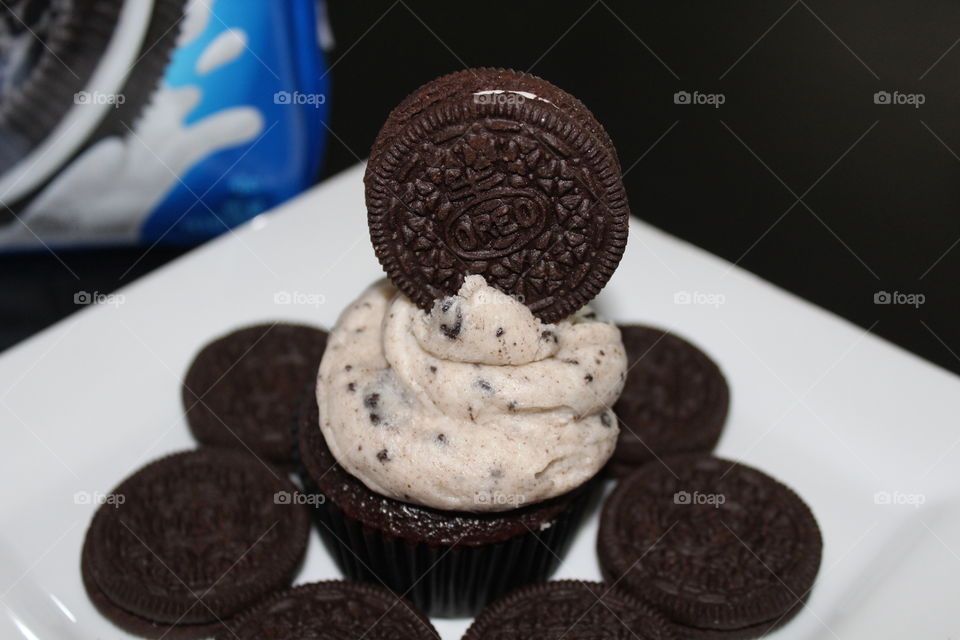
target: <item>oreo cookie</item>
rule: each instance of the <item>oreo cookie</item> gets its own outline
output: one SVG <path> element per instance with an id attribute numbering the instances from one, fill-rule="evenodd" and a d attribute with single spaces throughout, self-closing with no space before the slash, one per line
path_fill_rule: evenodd
<path id="1" fill-rule="evenodd" d="M 302 485 L 316 507 L 314 514 L 320 532 L 343 574 L 349 579 L 383 585 L 407 597 L 430 616 L 445 617 L 475 616 L 486 605 L 522 585 L 546 580 L 561 562 L 589 505 L 601 488 L 599 482 L 591 481 L 561 496 L 507 511 L 477 513 L 440 510 L 391 499 L 374 492 L 340 466 L 328 448 L 319 425 L 319 411 L 316 394 L 310 392 L 304 402 L 298 426 Z"/>
<path id="2" fill-rule="evenodd" d="M 440 636 L 427 617 L 402 598 L 379 586 L 343 581 L 326 581 L 301 585 L 274 595 L 230 624 L 230 628 L 217 635 L 216 640 L 301 640 L 309 638 L 334 638 L 376 640 L 440 640 Z"/>
<path id="3" fill-rule="evenodd" d="M 791 489 L 754 468 L 708 455 L 688 455 L 669 458 L 640 468 L 617 486 L 602 509 L 597 551 L 605 579 L 651 605 L 679 627 L 679 636 L 696 639 L 741 639 L 759 637 L 784 623 L 802 607 L 817 575 L 823 550 L 818 524 L 809 508 Z"/>
<path id="4" fill-rule="evenodd" d="M 148 465 L 120 484 L 95 514 L 85 538 L 81 562 L 84 583 L 92 601 L 105 616 L 128 631 L 148 637 L 204 637 L 216 632 L 219 624 L 290 583 L 305 553 L 310 518 L 304 506 L 291 499 L 297 488 L 279 472 L 240 452 L 224 449 L 203 449 L 171 455 Z"/>
<path id="5" fill-rule="evenodd" d="M 430 309 L 434 300 L 456 293 L 467 274 L 482 274 L 488 283 L 522 301 L 545 322 L 561 320 L 591 300 L 605 284 L 618 264 L 627 241 L 629 212 L 615 149 L 600 124 L 580 101 L 539 77 L 505 69 L 469 69 L 429 82 L 403 101 L 391 114 L 374 143 L 365 177 L 369 227 L 376 254 L 392 282 L 422 309 Z"/>
<path id="6" fill-rule="evenodd" d="M 624 389 L 613 410 L 622 422 L 616 450 L 607 467 L 608 472 L 619 477 L 654 459 L 680 453 L 711 452 L 719 439 L 727 417 L 730 396 L 728 384 L 716 363 L 697 347 L 680 337 L 652 327 L 629 325 L 619 327 L 627 356 L 628 368 Z"/>
<path id="7" fill-rule="evenodd" d="M 88 545 L 84 545 L 81 557 L 81 574 L 83 584 L 88 596 L 99 613 L 115 625 L 131 634 L 145 638 L 177 640 L 197 640 L 211 637 L 223 630 L 228 629 L 224 621 L 215 621 L 203 624 L 163 623 L 151 620 L 135 615 L 116 605 L 106 596 L 93 579 L 89 561 Z"/>
<path id="8" fill-rule="evenodd" d="M 205 346 L 195 358 L 186 375 L 182 390 L 182 399 L 190 429 L 198 441 L 204 444 L 242 449 L 268 461 L 285 465 L 290 463 L 294 446 L 289 427 L 296 417 L 304 390 L 315 384 L 317 371 L 326 346 L 327 332 L 311 327 L 283 323 L 257 325 L 235 331 Z"/>
<path id="9" fill-rule="evenodd" d="M 513 592 L 489 606 L 477 617 L 462 640 L 556 640 L 582 638 L 602 638 L 612 640 L 671 640 L 676 637 L 667 621 L 647 605 L 617 589 L 601 583 L 570 580 L 562 580 L 531 585 Z"/>

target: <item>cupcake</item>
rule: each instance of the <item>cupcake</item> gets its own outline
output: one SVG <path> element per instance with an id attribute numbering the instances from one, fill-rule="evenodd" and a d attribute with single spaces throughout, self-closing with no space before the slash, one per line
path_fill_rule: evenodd
<path id="1" fill-rule="evenodd" d="M 434 616 L 472 615 L 510 589 L 546 578 L 560 561 L 583 514 L 598 475 L 616 448 L 618 429 L 611 407 L 623 388 L 627 363 L 619 329 L 586 306 L 612 274 L 625 246 L 628 213 L 616 155 L 600 126 L 579 101 L 539 78 L 506 70 L 472 69 L 426 84 L 394 110 L 377 139 L 365 177 L 371 238 L 389 279 L 373 284 L 343 312 L 330 334 L 314 394 L 305 404 L 298 426 L 305 487 L 323 496 L 316 518 L 347 577 L 384 583 Z"/>

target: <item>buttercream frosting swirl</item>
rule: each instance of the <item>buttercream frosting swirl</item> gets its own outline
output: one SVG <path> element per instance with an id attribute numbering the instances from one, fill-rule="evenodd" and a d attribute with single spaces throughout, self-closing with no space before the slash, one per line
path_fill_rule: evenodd
<path id="1" fill-rule="evenodd" d="M 610 407 L 621 393 L 627 362 L 617 326 L 601 319 L 587 307 L 555 324 L 542 323 L 519 301 L 486 284 L 482 276 L 468 276 L 457 295 L 437 300 L 430 313 L 423 312 L 385 280 L 375 283 L 343 312 L 330 336 L 318 377 L 317 391 L 321 428 L 332 454 L 344 468 L 372 490 L 395 499 L 445 510 L 500 511 L 548 499 L 578 487 L 597 473 L 613 452 L 619 431 Z"/>

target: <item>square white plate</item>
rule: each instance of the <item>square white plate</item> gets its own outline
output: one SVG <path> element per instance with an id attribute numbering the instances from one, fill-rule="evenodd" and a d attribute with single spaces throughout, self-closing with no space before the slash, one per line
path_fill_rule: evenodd
<path id="1" fill-rule="evenodd" d="M 821 525 L 825 543 L 822 569 L 807 608 L 775 638 L 946 638 L 960 635 L 956 604 L 960 599 L 960 428 L 960 379 L 719 259 L 634 220 L 626 255 L 595 306 L 617 321 L 657 324 L 694 340 L 718 361 L 730 381 L 733 399 L 729 421 L 717 453 L 756 465 L 795 488 L 809 502 Z M 0 539 L 1 637 L 57 640 L 127 637 L 96 613 L 80 585 L 79 552 L 97 495 L 107 493 L 125 476 L 151 459 L 194 445 L 182 416 L 180 379 L 195 352 L 213 337 L 248 323 L 282 318 L 330 327 L 343 307 L 381 273 L 368 240 L 361 179 L 363 168 L 357 166 L 293 201 L 138 281 L 117 296 L 74 315 L 0 356 L 0 417 L 3 427 Z M 594 551 L 596 515 L 582 531 L 556 577 L 600 579 Z M 298 582 L 340 577 L 315 534 Z M 458 640 L 470 620 L 437 621 L 445 640 Z"/>

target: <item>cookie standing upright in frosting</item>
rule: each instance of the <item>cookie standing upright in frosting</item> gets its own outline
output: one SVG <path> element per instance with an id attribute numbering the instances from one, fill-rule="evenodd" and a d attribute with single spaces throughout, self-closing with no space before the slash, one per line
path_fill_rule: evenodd
<path id="1" fill-rule="evenodd" d="M 483 275 L 490 285 L 518 297 L 545 323 L 560 320 L 593 299 L 616 269 L 626 244 L 629 213 L 616 154 L 607 134 L 582 103 L 548 82 L 528 74 L 499 69 L 468 69 L 428 83 L 408 98 L 389 116 L 375 143 L 365 177 L 368 216 L 374 249 L 392 282 L 419 306 L 428 311 L 435 299 L 456 293 L 467 274 Z"/>

